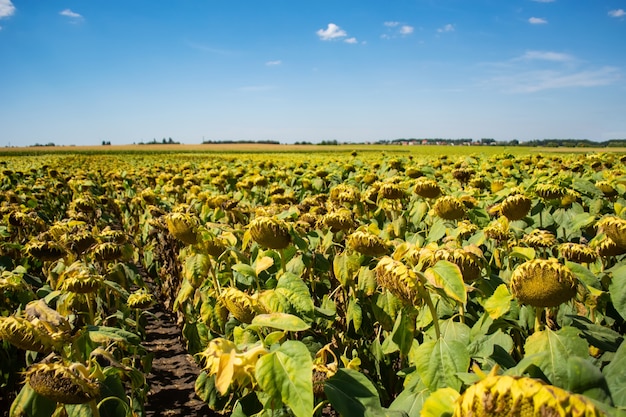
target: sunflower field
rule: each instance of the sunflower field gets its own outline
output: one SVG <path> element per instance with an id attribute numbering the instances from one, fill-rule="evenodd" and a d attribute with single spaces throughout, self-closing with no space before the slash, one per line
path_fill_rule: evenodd
<path id="1" fill-rule="evenodd" d="M 203 370 L 195 382 L 195 393 L 219 416 L 457 416 L 625 416 L 626 404 L 626 156 L 615 153 L 497 153 L 421 154 L 419 146 L 408 150 L 281 153 L 131 152 L 5 154 L 0 162 L 0 401 L 10 416 L 144 416 L 152 357 L 143 344 L 153 304 L 160 303 L 177 316 L 187 349 Z"/>

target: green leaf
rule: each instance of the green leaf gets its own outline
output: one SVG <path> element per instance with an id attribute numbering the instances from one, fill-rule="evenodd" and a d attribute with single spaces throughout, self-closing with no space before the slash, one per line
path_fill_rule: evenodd
<path id="1" fill-rule="evenodd" d="M 361 306 L 359 302 L 359 299 L 355 297 L 351 297 L 348 303 L 348 307 L 346 313 L 346 319 L 347 323 L 352 322 L 355 331 L 358 332 L 361 327 L 363 319 L 363 314 Z"/>
<path id="2" fill-rule="evenodd" d="M 603 351 L 616 352 L 618 348 L 624 340 L 623 336 L 617 332 L 607 327 L 593 323 L 586 317 L 570 315 L 571 316 L 566 316 L 572 320 L 572 326 L 582 330 L 582 336 L 592 345 Z"/>
<path id="3" fill-rule="evenodd" d="M 431 284 L 437 288 L 442 288 L 447 296 L 464 305 L 467 301 L 467 294 L 466 289 L 461 272 L 458 266 L 446 260 L 439 260 L 434 266 L 429 268 L 425 271 L 425 275 Z"/>
<path id="4" fill-rule="evenodd" d="M 10 409 L 9 416 L 12 417 L 47 417 L 52 415 L 56 407 L 56 402 L 48 399 L 38 394 L 27 384 L 25 384 L 13 402 Z"/>
<path id="5" fill-rule="evenodd" d="M 348 368 L 341 368 L 331 377 L 326 380 L 324 388 L 326 396 L 335 410 L 342 416 L 347 417 L 365 417 L 366 411 L 373 412 L 383 413 L 383 409 L 381 405 L 378 393 L 375 387 L 369 379 L 359 372 Z"/>
<path id="6" fill-rule="evenodd" d="M 622 343 L 615 354 L 612 360 L 603 370 L 606 381 L 611 391 L 612 397 L 615 405 L 619 407 L 626 407 L 626 372 L 623 371 L 626 369 L 626 343 Z"/>
<path id="7" fill-rule="evenodd" d="M 402 308 L 402 304 L 400 300 L 388 291 L 384 291 L 375 295 L 374 303 L 371 304 L 372 310 L 375 318 L 380 324 L 383 329 L 387 331 L 391 331 L 394 325 L 395 319 L 398 316 L 399 312 Z"/>
<path id="8" fill-rule="evenodd" d="M 271 313 L 269 314 L 260 314 L 254 317 L 251 324 L 255 326 L 272 328 L 281 330 L 297 332 L 306 330 L 311 327 L 299 317 L 285 313 Z"/>
<path id="9" fill-rule="evenodd" d="M 228 401 L 228 396 L 224 397 L 221 396 L 215 386 L 215 375 L 210 376 L 204 371 L 202 371 L 195 381 L 195 391 L 199 398 L 206 403 L 213 409 L 219 409 L 225 406 Z"/>
<path id="10" fill-rule="evenodd" d="M 599 401 L 607 403 L 611 403 L 611 395 L 604 376 L 600 370 L 589 361 L 579 357 L 574 356 L 569 358 L 567 365 L 568 376 L 567 385 L 565 389 L 571 392 L 581 394 Z"/>
<path id="11" fill-rule="evenodd" d="M 358 273 L 361 266 L 361 256 L 357 254 L 349 254 L 348 252 L 344 252 L 335 256 L 333 262 L 333 271 L 335 276 L 344 288 L 351 285 Z"/>
<path id="12" fill-rule="evenodd" d="M 431 391 L 435 391 L 440 388 L 450 387 L 458 391 L 461 389 L 462 382 L 456 374 L 462 372 L 467 372 L 470 364 L 470 356 L 466 345 L 457 341 L 447 341 L 443 339 L 426 342 L 418 347 L 414 355 L 416 370 L 426 385 Z"/>
<path id="13" fill-rule="evenodd" d="M 537 332 L 528 337 L 524 346 L 526 356 L 535 356 L 533 363 L 539 367 L 552 384 L 563 388 L 567 386 L 568 382 L 568 378 L 567 361 L 570 356 L 578 356 L 584 358 L 588 358 L 588 345 L 585 340 L 581 338 L 579 330 L 572 327 L 564 327 L 556 332 L 549 329 Z"/>
<path id="14" fill-rule="evenodd" d="M 407 355 L 413 345 L 415 330 L 415 320 L 412 314 L 405 310 L 398 315 L 391 335 L 391 339 L 396 346 L 397 346 L 403 355 Z"/>
<path id="15" fill-rule="evenodd" d="M 426 239 L 425 243 L 436 242 L 440 240 L 446 233 L 447 226 L 445 221 L 440 218 L 436 218 L 431 227 L 430 228 L 429 233 Z"/>
<path id="16" fill-rule="evenodd" d="M 510 293 L 506 284 L 500 284 L 496 289 L 491 297 L 486 300 L 484 306 L 485 310 L 489 315 L 494 320 L 499 318 L 508 313 L 511 307 L 512 296 Z"/>
<path id="17" fill-rule="evenodd" d="M 514 342 L 510 335 L 506 334 L 499 328 L 496 332 L 488 335 L 481 335 L 470 343 L 469 347 L 469 351 L 472 358 L 478 359 L 484 362 L 491 358 L 494 354 L 496 346 L 502 349 L 506 352 L 511 352 L 514 346 Z"/>
<path id="18" fill-rule="evenodd" d="M 568 268 L 579 280 L 589 287 L 600 289 L 601 288 L 601 284 L 597 276 L 591 272 L 588 268 L 580 264 L 569 261 L 565 263 Z"/>
<path id="19" fill-rule="evenodd" d="M 137 345 L 141 342 L 141 338 L 135 334 L 124 330 L 112 327 L 88 325 L 86 329 L 86 336 L 93 342 L 103 345 L 107 345 L 112 342 L 121 342 L 133 345 Z"/>
<path id="20" fill-rule="evenodd" d="M 374 269 L 369 269 L 366 265 L 360 268 L 357 280 L 359 290 L 361 290 L 366 296 L 370 296 L 376 293 L 377 285 L 376 275 Z"/>
<path id="21" fill-rule="evenodd" d="M 515 246 L 517 247 L 513 247 L 509 255 L 510 257 L 514 257 L 519 258 L 525 261 L 531 260 L 535 258 L 535 251 L 533 248 L 523 247 Z"/>
<path id="22" fill-rule="evenodd" d="M 296 417 L 310 417 L 313 413 L 312 359 L 308 349 L 302 342 L 291 340 L 286 342 L 273 352 L 265 355 L 257 361 L 255 375 L 261 389 L 272 398 L 281 401 L 288 406 Z"/>
<path id="23" fill-rule="evenodd" d="M 273 291 L 272 296 L 267 301 L 272 312 L 279 312 L 293 314 L 305 319 L 314 317 L 315 311 L 315 307 L 308 287 L 301 278 L 290 273 L 285 273 L 280 278 L 276 287 Z"/>
<path id="24" fill-rule="evenodd" d="M 460 342 L 466 345 L 470 343 L 470 333 L 471 329 L 467 325 L 463 323 L 453 321 L 450 319 L 441 322 L 441 337 L 448 341 L 455 341 Z"/>
<path id="25" fill-rule="evenodd" d="M 612 278 L 609 287 L 610 298 L 615 308 L 622 318 L 626 319 L 626 265 L 622 265 L 612 270 Z"/>
<path id="26" fill-rule="evenodd" d="M 389 407 L 389 409 L 403 411 L 410 417 L 420 417 L 422 408 L 425 401 L 430 396 L 431 392 L 419 377 L 411 378 L 410 382 L 398 396 L 394 400 Z"/>

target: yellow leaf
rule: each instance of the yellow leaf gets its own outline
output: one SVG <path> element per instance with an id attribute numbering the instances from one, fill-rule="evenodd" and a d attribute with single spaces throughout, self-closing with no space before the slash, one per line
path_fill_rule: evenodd
<path id="1" fill-rule="evenodd" d="M 257 260 L 256 263 L 255 272 L 257 276 L 262 272 L 274 265 L 274 259 L 270 257 L 266 256 L 263 257 Z"/>
<path id="2" fill-rule="evenodd" d="M 221 354 L 219 362 L 219 366 L 216 377 L 215 386 L 219 391 L 221 395 L 224 395 L 228 390 L 232 381 L 234 373 L 234 363 L 236 354 L 235 350 L 231 350 L 228 354 Z"/>

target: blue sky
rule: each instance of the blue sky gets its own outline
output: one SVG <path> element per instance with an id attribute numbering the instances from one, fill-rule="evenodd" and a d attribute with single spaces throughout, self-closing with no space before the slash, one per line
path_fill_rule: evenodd
<path id="1" fill-rule="evenodd" d="M 597 140 L 626 137 L 626 0 L 248 0 L 0 0 L 0 147 L 52 142 L 63 145 L 99 144 L 104 140 L 119 145 L 170 137 L 184 143 L 199 143 L 203 140 L 278 140 L 282 142 L 336 140 L 349 142 L 402 138 L 493 138 L 497 140 L 557 138 L 585 138 Z"/>

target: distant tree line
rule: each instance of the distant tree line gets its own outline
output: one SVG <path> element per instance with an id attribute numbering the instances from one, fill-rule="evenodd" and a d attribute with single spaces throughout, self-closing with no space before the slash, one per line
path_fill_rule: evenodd
<path id="1" fill-rule="evenodd" d="M 160 141 L 158 141 L 155 139 L 149 142 L 140 142 L 137 144 L 142 145 L 148 144 L 146 145 L 155 144 L 180 144 L 180 142 L 176 141 L 174 141 L 170 136 L 168 139 L 164 138 Z"/>

